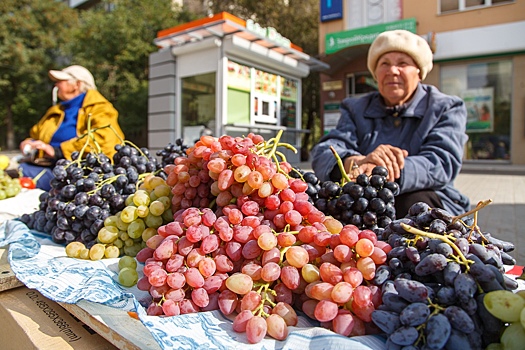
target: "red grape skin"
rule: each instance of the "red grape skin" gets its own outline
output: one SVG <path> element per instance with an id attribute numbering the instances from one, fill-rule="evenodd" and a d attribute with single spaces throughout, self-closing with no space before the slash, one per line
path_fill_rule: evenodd
<path id="1" fill-rule="evenodd" d="M 266 336 L 267 330 L 267 325 L 266 321 L 263 317 L 259 316 L 255 316 L 248 320 L 246 327 L 246 333 L 248 341 L 252 344 L 258 343 Z"/>

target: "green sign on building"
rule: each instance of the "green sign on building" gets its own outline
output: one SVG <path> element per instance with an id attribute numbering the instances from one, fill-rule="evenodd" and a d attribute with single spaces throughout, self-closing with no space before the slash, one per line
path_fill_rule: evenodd
<path id="1" fill-rule="evenodd" d="M 381 24 L 361 28 L 333 33 L 327 34 L 325 38 L 325 50 L 326 54 L 332 54 L 348 47 L 366 44 L 371 44 L 376 37 L 376 36 L 385 31 L 401 29 L 416 33 L 416 18 L 410 18 L 402 20 Z"/>

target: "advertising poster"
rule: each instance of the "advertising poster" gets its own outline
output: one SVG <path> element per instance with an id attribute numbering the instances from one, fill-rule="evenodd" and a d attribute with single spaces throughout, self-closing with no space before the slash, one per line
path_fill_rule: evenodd
<path id="1" fill-rule="evenodd" d="M 232 61 L 228 61 L 227 84 L 228 88 L 236 89 L 237 90 L 250 92 L 251 88 L 251 73 L 250 67 L 242 65 Z"/>
<path id="2" fill-rule="evenodd" d="M 281 85 L 281 99 L 287 100 L 290 101 L 297 101 L 297 85 L 298 85 L 297 81 L 292 79 L 288 79 L 284 77 L 280 77 Z"/>
<path id="3" fill-rule="evenodd" d="M 492 132 L 494 128 L 494 94 L 492 86 L 487 88 L 469 89 L 463 92 L 461 96 L 465 103 L 467 111 L 467 124 L 466 128 L 467 132 Z"/>
<path id="4" fill-rule="evenodd" d="M 271 96 L 277 96 L 277 83 L 278 85 L 277 75 L 256 69 L 255 72 L 255 86 L 254 88 L 255 92 L 260 93 Z"/>

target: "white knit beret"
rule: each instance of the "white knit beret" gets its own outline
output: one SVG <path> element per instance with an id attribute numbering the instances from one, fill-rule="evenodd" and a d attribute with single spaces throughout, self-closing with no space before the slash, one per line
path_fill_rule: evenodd
<path id="1" fill-rule="evenodd" d="M 412 57 L 412 58 L 420 70 L 419 75 L 422 81 L 431 70 L 433 66 L 433 55 L 428 43 L 421 36 L 405 30 L 393 30 L 391 31 L 386 31 L 378 35 L 369 48 L 367 66 L 373 77 L 376 79 L 375 72 L 378 61 L 383 54 L 390 52 L 402 52 L 407 54 Z"/>

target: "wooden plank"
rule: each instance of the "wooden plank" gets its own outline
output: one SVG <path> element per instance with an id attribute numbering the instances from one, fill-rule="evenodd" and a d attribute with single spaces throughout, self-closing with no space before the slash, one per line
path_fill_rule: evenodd
<path id="1" fill-rule="evenodd" d="M 161 348 L 146 327 L 139 320 L 132 317 L 125 311 L 99 304 L 82 300 L 75 304 L 59 303 L 60 305 L 111 343 L 120 349 L 129 350 L 141 349 L 156 350 Z"/>
<path id="2" fill-rule="evenodd" d="M 22 286 L 23 285 L 16 277 L 11 269 L 9 264 L 7 260 L 7 250 L 0 247 L 0 292 Z"/>

